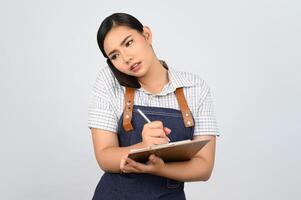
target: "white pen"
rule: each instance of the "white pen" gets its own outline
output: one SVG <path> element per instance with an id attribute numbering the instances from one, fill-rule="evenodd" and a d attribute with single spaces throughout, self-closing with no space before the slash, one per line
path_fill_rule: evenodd
<path id="1" fill-rule="evenodd" d="M 151 123 L 151 122 L 142 111 L 138 108 L 137 110 L 141 115 L 147 122 L 147 123 Z M 169 141 L 171 140 L 167 137 Z"/>
<path id="2" fill-rule="evenodd" d="M 147 122 L 147 123 L 151 123 L 151 122 L 140 109 L 137 109 L 137 110 L 141 115 Z"/>

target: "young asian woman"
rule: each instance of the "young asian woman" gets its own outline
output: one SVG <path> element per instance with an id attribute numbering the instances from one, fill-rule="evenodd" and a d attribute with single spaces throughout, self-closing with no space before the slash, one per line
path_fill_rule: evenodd
<path id="1" fill-rule="evenodd" d="M 184 182 L 193 181 L 207 181 L 210 177 L 214 167 L 216 139 L 219 133 L 213 110 L 211 93 L 209 87 L 204 80 L 194 73 L 177 71 L 173 66 L 169 66 L 166 61 L 157 58 L 152 45 L 152 31 L 148 26 L 142 25 L 138 19 L 128 13 L 114 13 L 103 20 L 97 33 L 97 39 L 98 45 L 103 55 L 107 60 L 107 66 L 101 69 L 97 77 L 94 87 L 90 106 L 88 123 L 91 130 L 95 156 L 100 167 L 104 172 L 95 190 L 93 200 L 104 199 L 128 199 L 132 200 L 141 199 L 186 199 L 184 189 Z M 159 157 L 153 154 L 149 158 L 148 163 L 139 163 L 127 157 L 131 149 L 147 147 L 152 145 L 163 144 L 187 139 L 210 139 L 209 143 L 190 160 L 181 162 L 165 162 Z M 137 111 L 138 108 L 150 118 L 151 122 L 147 124 Z"/>

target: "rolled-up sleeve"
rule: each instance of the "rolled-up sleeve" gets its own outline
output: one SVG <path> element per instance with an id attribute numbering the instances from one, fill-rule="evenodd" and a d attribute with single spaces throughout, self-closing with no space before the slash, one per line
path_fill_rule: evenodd
<path id="1" fill-rule="evenodd" d="M 105 86 L 105 77 L 99 75 L 95 83 L 93 88 L 92 93 L 89 104 L 88 115 L 88 125 L 89 129 L 94 128 L 115 132 L 116 134 L 117 130 L 118 121 L 115 109 L 113 108 L 112 103 L 108 94 L 108 92 Z"/>
<path id="2" fill-rule="evenodd" d="M 196 113 L 194 117 L 195 123 L 194 135 L 213 135 L 220 136 L 219 129 L 217 123 L 216 117 L 214 113 L 213 103 L 211 93 L 209 88 L 207 87 L 205 91 L 202 96 L 201 100 L 199 102 L 198 108 Z"/>

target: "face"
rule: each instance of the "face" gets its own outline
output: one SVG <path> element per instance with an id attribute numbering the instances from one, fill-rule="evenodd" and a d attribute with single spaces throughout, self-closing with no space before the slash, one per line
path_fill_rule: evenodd
<path id="1" fill-rule="evenodd" d="M 106 54 L 111 61 L 114 66 L 120 71 L 126 74 L 138 77 L 144 76 L 147 72 L 155 59 L 155 55 L 153 50 L 151 46 L 152 38 L 150 29 L 145 25 L 143 29 L 143 34 L 134 29 L 124 26 L 116 26 L 109 31 L 106 36 L 104 42 L 104 50 Z M 139 64 L 135 66 L 135 63 L 139 63 Z"/>

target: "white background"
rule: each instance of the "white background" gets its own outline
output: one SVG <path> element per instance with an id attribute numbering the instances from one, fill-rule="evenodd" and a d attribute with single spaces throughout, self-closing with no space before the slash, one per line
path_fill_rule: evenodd
<path id="1" fill-rule="evenodd" d="M 33 1 L 1 0 L 0 7 L 0 95 L 0 149 L 1 162 L 0 173 L 0 199 L 48 200 L 56 199 L 91 199 L 95 188 L 102 174 L 94 156 L 91 135 L 87 126 L 87 112 L 90 95 L 98 70 L 106 64 L 97 45 L 96 33 L 101 22 L 105 17 L 115 12 L 127 12 L 135 16 L 145 25 L 151 28 L 154 40 L 153 46 L 158 56 L 177 69 L 197 73 L 208 83 L 211 88 L 214 101 L 214 106 L 221 134 L 217 142 L 216 160 L 213 174 L 208 182 L 185 183 L 187 199 L 225 199 L 238 200 L 269 199 L 273 200 L 300 199 L 301 163 L 300 150 L 301 110 L 300 102 L 301 98 L 300 81 L 301 26 L 300 1 L 277 0 L 179 1 L 71 1 L 63 0 Z"/>

